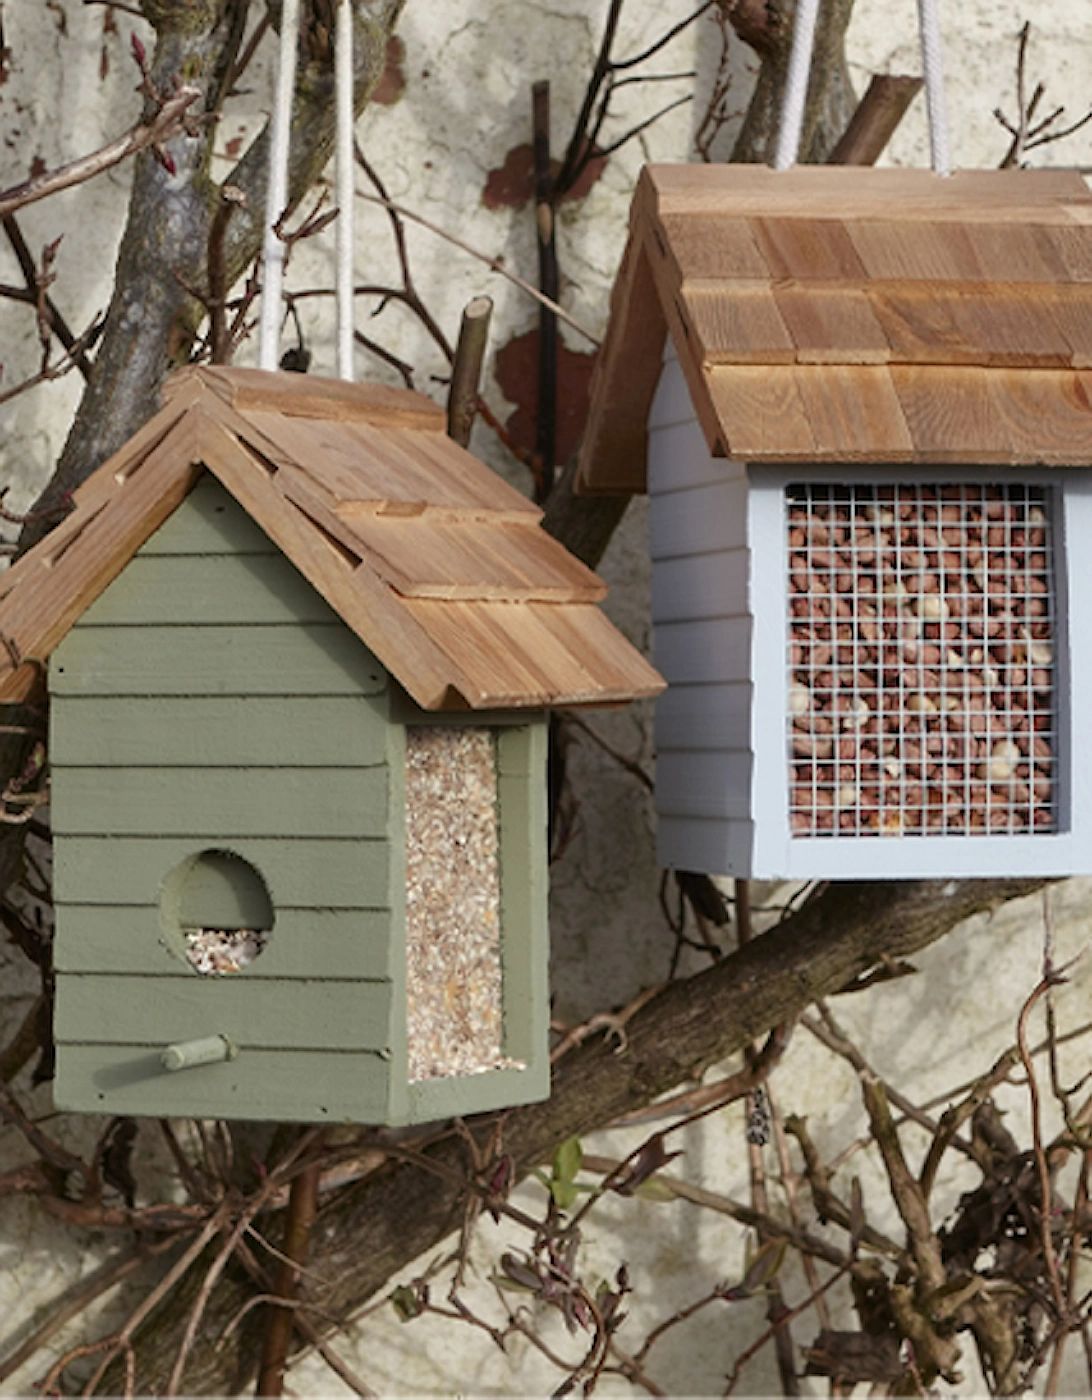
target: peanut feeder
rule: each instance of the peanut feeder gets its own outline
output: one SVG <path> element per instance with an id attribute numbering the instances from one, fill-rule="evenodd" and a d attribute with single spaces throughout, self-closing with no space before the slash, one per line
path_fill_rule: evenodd
<path id="1" fill-rule="evenodd" d="M 1092 871 L 1092 760 L 1079 740 L 1092 706 L 1092 669 L 1080 644 L 1092 606 L 1092 199 L 1083 180 L 1070 172 L 963 172 L 946 179 L 920 171 L 696 166 L 648 168 L 640 182 L 580 464 L 583 491 L 649 491 L 655 661 L 670 683 L 657 708 L 657 802 L 661 859 L 668 865 L 733 875 L 802 877 L 1062 874 Z"/>

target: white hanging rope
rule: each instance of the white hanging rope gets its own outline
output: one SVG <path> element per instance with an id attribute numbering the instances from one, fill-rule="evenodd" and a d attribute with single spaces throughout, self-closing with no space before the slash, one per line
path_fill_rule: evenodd
<path id="1" fill-rule="evenodd" d="M 938 175 L 947 176 L 951 174 L 942 57 L 937 0 L 918 0 L 920 35 L 924 69 L 932 167 Z"/>
<path id="2" fill-rule="evenodd" d="M 259 334 L 259 367 L 270 370 L 277 368 L 282 311 L 284 244 L 273 229 L 287 205 L 287 175 L 292 98 L 294 93 L 299 19 L 299 0 L 283 0 L 280 40 L 278 74 L 271 125 L 271 138 L 263 258 L 263 282 Z"/>
<path id="3" fill-rule="evenodd" d="M 781 120 L 773 165 L 778 171 L 790 168 L 798 158 L 814 45 L 815 32 L 820 0 L 798 0 L 789 65 L 782 105 Z M 919 26 L 929 123 L 932 166 L 937 175 L 948 176 L 951 171 L 937 0 L 918 0 Z"/>
<path id="4" fill-rule="evenodd" d="M 354 239 L 354 198 L 352 0 L 340 0 L 337 12 L 335 54 L 335 74 L 337 99 L 337 121 L 335 178 L 338 213 L 336 236 L 337 370 L 340 379 L 353 380 L 354 318 L 353 307 Z"/>
<path id="5" fill-rule="evenodd" d="M 781 119 L 773 168 L 780 170 L 789 168 L 797 159 L 808 89 L 815 32 L 820 0 L 798 0 L 788 72 L 782 105 Z"/>

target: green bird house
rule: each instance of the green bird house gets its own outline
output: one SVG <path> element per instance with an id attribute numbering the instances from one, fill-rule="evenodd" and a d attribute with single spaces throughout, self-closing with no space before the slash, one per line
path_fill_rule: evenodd
<path id="1" fill-rule="evenodd" d="M 414 392 L 257 371 L 193 367 L 168 382 L 163 409 L 75 493 L 72 513 L 0 579 L 0 700 L 30 700 L 48 683 L 55 897 L 57 1107 L 118 1114 L 401 1124 L 532 1101 L 548 1094 L 546 739 L 548 707 L 615 704 L 659 690 L 660 678 L 599 611 L 602 582 L 539 527 L 540 511 L 444 434 L 442 411 Z"/>

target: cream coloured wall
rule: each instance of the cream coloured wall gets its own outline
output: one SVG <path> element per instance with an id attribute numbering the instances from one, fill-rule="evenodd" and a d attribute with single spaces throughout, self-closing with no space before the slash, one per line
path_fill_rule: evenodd
<path id="1" fill-rule="evenodd" d="M 357 134 L 397 200 L 532 279 L 536 255 L 530 213 L 487 210 L 479 197 L 488 171 L 530 135 L 530 83 L 546 75 L 553 83 L 554 141 L 559 148 L 579 99 L 606 5 L 598 0 L 409 0 L 401 27 L 407 85 L 399 102 L 364 113 Z M 665 976 L 673 943 L 657 907 L 650 812 L 634 781 L 582 739 L 571 757 L 581 811 L 571 844 L 554 869 L 553 960 L 557 1016 L 569 1021 L 623 1001 Z M 1034 898 L 967 926 L 919 958 L 920 974 L 836 1006 L 878 1071 L 923 1097 L 971 1077 L 1010 1041 L 1021 1001 L 1039 976 L 1042 906 Z M 67 0 L 41 7 L 10 0 L 1 7 L 11 72 L 0 90 L 0 186 L 16 182 L 36 156 L 51 166 L 115 134 L 137 115 L 127 34 L 149 28 L 123 11 L 116 13 L 118 34 L 103 36 L 103 8 Z M 991 109 L 1013 110 L 1015 35 L 1025 17 L 1032 22 L 1028 79 L 1048 81 L 1044 106 L 1063 104 L 1072 117 L 1083 111 L 1092 63 L 1092 21 L 1082 0 L 947 0 L 943 13 L 953 154 L 956 165 L 996 165 L 1008 144 Z M 743 1267 L 743 1238 L 723 1217 L 685 1205 L 623 1200 L 596 1214 L 588 1240 L 589 1272 L 607 1276 L 628 1259 L 638 1294 L 618 1341 L 633 1350 L 653 1323 Z M 546 1394 L 559 1376 L 531 1347 L 517 1342 L 502 1356 L 480 1333 L 430 1320 L 402 1326 L 384 1308 L 340 1344 L 375 1389 L 390 1394 Z M 583 204 L 567 208 L 560 219 L 565 306 L 594 332 L 601 333 L 634 176 L 641 161 L 689 159 L 696 109 L 683 106 L 618 155 Z M 104 305 L 128 187 L 125 167 L 69 194 L 27 209 L 20 219 L 34 249 L 64 232 L 53 295 L 76 327 Z M 0 1315 L 10 1338 L 60 1290 L 95 1267 L 108 1241 L 60 1228 L 27 1200 L 0 1201 Z M 485 289 L 496 300 L 495 335 L 501 341 L 534 325 L 535 309 L 515 288 L 426 230 L 410 229 L 409 244 L 419 288 L 451 336 L 467 298 Z M 24 504 L 50 470 L 79 393 L 75 375 L 0 405 L 0 483 L 12 483 L 11 505 Z M 863 1129 L 853 1078 L 800 1032 L 774 1087 L 785 1110 L 805 1112 L 821 1145 L 846 1144 Z M 649 1367 L 667 1394 L 715 1394 L 757 1316 L 723 1309 L 676 1331 Z M 851 68 L 859 90 L 873 71 L 917 71 L 913 0 L 859 0 L 849 39 Z M 685 1135 L 675 1173 L 741 1199 L 747 1190 L 741 1115 L 734 1111 Z M 602 568 L 613 588 L 607 608 L 633 639 L 648 639 L 645 511 L 634 504 Z M 361 327 L 417 366 L 420 386 L 434 393 L 442 364 L 408 316 L 394 306 Z M 23 309 L 0 299 L 0 392 L 36 368 L 33 322 Z M 397 275 L 385 215 L 360 208 L 358 275 L 378 283 Z M 619 51 L 632 52 L 690 7 L 680 0 L 628 0 Z M 696 71 L 703 92 L 715 63 L 715 35 L 704 21 L 665 54 L 660 71 Z M 1085 947 L 1088 882 L 1073 882 L 1053 895 L 1062 954 Z M 649 709 L 639 706 L 594 721 L 617 747 L 650 765 Z M 18 953 L 2 949 L 0 1020 L 11 1028 L 33 988 Z M 267 70 L 256 70 L 252 94 L 224 127 L 223 144 L 250 137 L 268 100 Z M 332 242 L 305 250 L 289 271 L 290 288 L 330 285 Z M 891 146 L 892 161 L 922 164 L 927 146 L 920 98 Z M 341 1394 L 345 1387 L 314 1357 L 296 1366 L 291 1383 L 299 1394 Z M 1092 128 L 1033 155 L 1033 162 L 1092 165 Z M 618 133 L 656 100 L 685 83 L 627 91 L 619 103 Z M 332 367 L 326 316 L 309 303 L 305 312 L 320 371 Z M 499 1237 L 487 1224 L 477 1254 L 482 1306 L 493 1306 L 486 1282 Z M 1089 988 L 1083 964 L 1060 1002 L 1064 1017 L 1076 1024 Z M 586 1148 L 617 1157 L 638 1140 L 632 1132 L 599 1135 Z M 860 1165 L 870 1211 L 883 1212 L 884 1193 L 874 1163 Z M 774 1394 L 774 1374 L 766 1357 L 745 1378 L 749 1393 Z M 519 479 L 485 428 L 477 427 L 473 446 Z M 741 55 L 731 101 L 744 107 L 752 62 Z M 49 1093 L 15 1086 L 38 1114 L 49 1113 Z M 0 1138 L 3 1166 L 24 1159 L 13 1133 Z M 7 247 L 0 247 L 0 283 L 18 281 Z M 391 371 L 360 355 L 358 372 L 391 380 Z M 40 1367 L 12 1378 L 9 1394 L 29 1387 Z M 631 1394 L 629 1384 L 607 1378 L 600 1394 Z M 1007 1102 L 1019 1124 L 1026 1098 L 1014 1090 Z M 563 1333 L 551 1333 L 567 1356 L 580 1351 Z M 500 413 L 506 409 L 494 384 L 486 394 Z M 810 1317 L 797 1330 L 806 1341 L 816 1330 Z M 788 1280 L 790 1296 L 803 1297 L 803 1284 Z"/>

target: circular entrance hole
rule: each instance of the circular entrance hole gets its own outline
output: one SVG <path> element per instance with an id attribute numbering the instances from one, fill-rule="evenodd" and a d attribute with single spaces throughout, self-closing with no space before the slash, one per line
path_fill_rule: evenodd
<path id="1" fill-rule="evenodd" d="M 199 974 L 215 976 L 239 972 L 260 955 L 268 943 L 274 924 L 274 912 L 268 889 L 260 872 L 249 862 L 231 851 L 208 849 L 188 858 L 171 871 L 164 883 L 161 901 L 161 914 L 171 945 Z"/>

